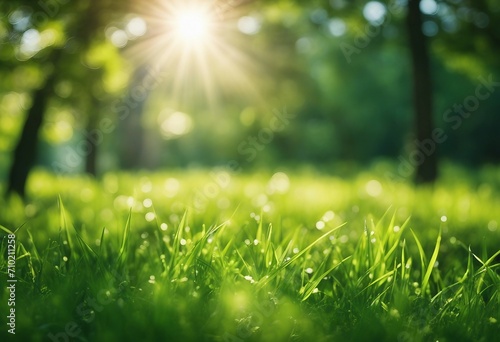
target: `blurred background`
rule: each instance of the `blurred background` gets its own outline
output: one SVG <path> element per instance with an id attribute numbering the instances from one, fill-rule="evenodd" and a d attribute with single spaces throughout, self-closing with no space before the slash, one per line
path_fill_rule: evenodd
<path id="1" fill-rule="evenodd" d="M 289 166 L 309 165 L 332 173 L 339 163 L 363 166 L 382 160 L 392 163 L 393 174 L 402 177 L 421 172 L 423 181 L 432 181 L 438 174 L 432 170 L 443 160 L 473 168 L 499 162 L 500 52 L 500 2 L 491 0 L 349 1 L 344 0 L 206 1 L 129 0 L 125 1 L 51 0 L 0 1 L 0 177 L 4 189 L 22 194 L 30 171 L 35 165 L 61 175 L 87 173 L 98 176 L 112 170 L 165 169 L 224 166 L 236 171 Z M 426 139 L 435 141 L 431 144 L 421 143 Z M 425 164 L 428 171 L 417 169 Z"/>

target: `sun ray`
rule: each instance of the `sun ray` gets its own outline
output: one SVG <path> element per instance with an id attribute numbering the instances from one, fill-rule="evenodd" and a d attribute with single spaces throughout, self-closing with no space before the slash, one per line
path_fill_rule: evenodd
<path id="1" fill-rule="evenodd" d="M 234 1 L 232 6 L 221 7 L 214 1 L 158 1 L 152 2 L 138 1 L 134 11 L 146 21 L 148 29 L 147 34 L 136 41 L 127 48 L 126 53 L 134 64 L 150 64 L 165 72 L 168 79 L 164 80 L 165 86 L 169 89 L 169 98 L 179 102 L 189 102 L 191 98 L 204 98 L 211 105 L 215 104 L 219 98 L 236 95 L 245 97 L 247 100 L 261 102 L 262 98 L 259 94 L 255 80 L 259 69 L 248 55 L 238 47 L 238 41 L 242 36 L 237 30 L 237 20 L 242 14 L 240 5 L 250 1 Z"/>

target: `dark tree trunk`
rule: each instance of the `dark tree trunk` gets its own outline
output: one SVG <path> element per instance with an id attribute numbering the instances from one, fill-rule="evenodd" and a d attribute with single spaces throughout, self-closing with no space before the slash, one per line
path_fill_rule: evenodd
<path id="1" fill-rule="evenodd" d="M 89 121 L 87 125 L 87 134 L 86 141 L 89 148 L 89 152 L 85 158 L 85 172 L 90 175 L 96 177 L 97 175 L 97 158 L 98 142 L 95 138 L 93 134 L 97 127 L 96 117 L 93 113 L 89 113 Z M 96 102 L 94 99 L 94 104 L 98 104 Z"/>
<path id="2" fill-rule="evenodd" d="M 14 151 L 12 164 L 9 173 L 7 190 L 6 195 L 16 193 L 23 197 L 25 196 L 25 189 L 28 175 L 35 163 L 37 157 L 38 139 L 38 134 L 43 121 L 44 116 L 48 102 L 52 94 L 55 78 L 55 74 L 53 71 L 48 77 L 43 87 L 34 91 L 32 104 L 27 114 L 26 120 L 22 129 L 22 133 Z"/>
<path id="3" fill-rule="evenodd" d="M 433 126 L 432 95 L 432 85 L 429 54 L 426 37 L 422 31 L 422 15 L 419 8 L 420 0 L 409 0 L 409 9 L 407 20 L 411 58 L 413 73 L 413 92 L 416 133 L 416 138 L 420 143 L 432 139 Z M 417 184 L 434 182 L 437 177 L 438 172 L 437 163 L 436 145 L 433 145 L 432 152 L 424 151 L 415 151 L 415 158 L 410 158 L 415 165 L 416 169 L 415 180 Z M 416 143 L 414 149 L 420 148 Z"/>
<path id="4" fill-rule="evenodd" d="M 125 100 L 123 105 L 126 109 L 126 116 L 121 123 L 120 160 L 120 164 L 123 169 L 136 169 L 143 166 L 144 134 L 144 130 L 142 126 L 142 116 L 145 104 L 149 94 L 150 86 L 147 81 L 148 73 L 146 65 L 141 65 L 135 71 Z"/>

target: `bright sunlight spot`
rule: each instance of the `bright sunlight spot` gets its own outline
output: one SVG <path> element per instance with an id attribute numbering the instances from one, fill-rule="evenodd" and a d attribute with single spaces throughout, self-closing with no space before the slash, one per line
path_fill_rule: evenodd
<path id="1" fill-rule="evenodd" d="M 190 116 L 184 113 L 176 111 L 172 113 L 168 110 L 161 113 L 158 118 L 162 135 L 166 139 L 173 139 L 181 136 L 187 134 L 191 130 L 192 126 L 192 120 Z"/>
<path id="2" fill-rule="evenodd" d="M 386 14 L 386 8 L 381 2 L 375 1 L 370 1 L 364 6 L 363 11 L 363 15 L 371 24 L 378 25 L 382 24 L 384 18 Z"/>
<path id="3" fill-rule="evenodd" d="M 347 27 L 343 19 L 335 18 L 329 21 L 328 25 L 328 29 L 331 34 L 336 37 L 338 37 L 344 35 L 347 30 Z"/>
<path id="4" fill-rule="evenodd" d="M 421 12 L 428 15 L 432 15 L 436 14 L 439 8 L 438 5 L 435 0 L 422 0 L 419 5 Z"/>
<path id="5" fill-rule="evenodd" d="M 181 39 L 185 42 L 196 43 L 204 41 L 208 36 L 209 31 L 210 27 L 210 19 L 209 15 L 205 12 L 201 10 L 189 9 L 178 13 L 175 21 L 174 22 L 175 33 L 177 37 Z"/>
<path id="6" fill-rule="evenodd" d="M 213 1 L 191 0 L 174 0 L 163 2 L 157 6 L 139 6 L 136 16 L 131 18 L 124 29 L 114 27 L 106 30 L 106 37 L 117 47 L 127 47 L 126 53 L 134 63 L 154 65 L 169 74 L 160 82 L 169 86 L 168 95 L 178 105 L 189 103 L 202 94 L 212 109 L 225 95 L 249 97 L 253 100 L 258 97 L 252 73 L 255 62 L 246 53 L 247 46 L 240 43 L 242 38 L 238 32 L 249 34 L 255 34 L 260 31 L 261 19 L 248 16 L 241 16 L 239 5 L 218 7 Z M 170 133 L 171 128 L 177 125 L 161 121 L 159 125 L 163 134 L 168 140 L 183 134 Z M 135 40 L 133 44 L 126 44 L 130 40 Z M 144 38 L 137 39 L 140 35 Z"/>
<path id="7" fill-rule="evenodd" d="M 243 33 L 249 35 L 253 35 L 257 34 L 260 30 L 261 26 L 261 21 L 257 18 L 250 16 L 244 16 L 238 20 L 238 29 Z"/>
<path id="8" fill-rule="evenodd" d="M 146 33 L 147 29 L 147 26 L 145 20 L 140 17 L 134 17 L 127 23 L 126 30 L 127 34 L 134 38 L 142 36 Z"/>
<path id="9" fill-rule="evenodd" d="M 366 184 L 365 188 L 368 195 L 374 197 L 378 197 L 382 192 L 383 191 L 382 186 L 377 180 L 371 180 Z"/>

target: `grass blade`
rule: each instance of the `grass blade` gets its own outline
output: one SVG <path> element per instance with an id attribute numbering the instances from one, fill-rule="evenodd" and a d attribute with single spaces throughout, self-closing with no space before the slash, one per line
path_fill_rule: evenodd
<path id="1" fill-rule="evenodd" d="M 434 250 L 430 260 L 425 274 L 422 281 L 422 293 L 425 294 L 426 289 L 429 283 L 429 281 L 434 265 L 437 260 L 437 259 L 439 252 L 441 240 L 441 229 L 439 229 L 439 231 Z"/>

